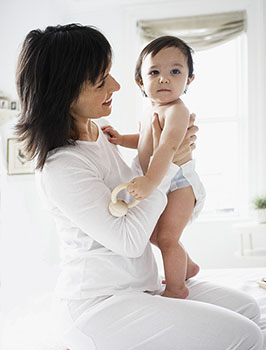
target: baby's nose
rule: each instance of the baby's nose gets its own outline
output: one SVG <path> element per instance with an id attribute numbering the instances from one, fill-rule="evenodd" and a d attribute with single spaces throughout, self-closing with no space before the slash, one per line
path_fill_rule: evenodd
<path id="1" fill-rule="evenodd" d="M 161 76 L 160 79 L 160 83 L 169 83 L 169 81 L 168 77 L 164 76 Z"/>

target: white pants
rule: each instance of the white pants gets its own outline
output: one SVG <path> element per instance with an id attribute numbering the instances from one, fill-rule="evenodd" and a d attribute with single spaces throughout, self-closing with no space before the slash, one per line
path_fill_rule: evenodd
<path id="1" fill-rule="evenodd" d="M 91 305 L 91 300 L 75 301 L 62 301 L 61 305 L 64 310 L 62 314 L 65 323 L 63 340 L 67 348 L 71 350 L 194 350 L 252 350 L 263 350 L 263 334 L 257 324 L 260 317 L 259 307 L 253 298 L 241 292 L 206 282 L 191 279 L 187 283 L 190 293 L 188 298 L 184 300 L 168 298 L 141 292 L 136 292 L 124 295 L 108 297 Z"/>

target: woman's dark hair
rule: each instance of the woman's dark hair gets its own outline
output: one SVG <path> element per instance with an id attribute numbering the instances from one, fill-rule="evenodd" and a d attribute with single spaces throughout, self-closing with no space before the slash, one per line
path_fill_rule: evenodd
<path id="1" fill-rule="evenodd" d="M 184 41 L 177 37 L 173 36 L 164 36 L 157 38 L 152 41 L 143 49 L 138 58 L 135 70 L 135 79 L 139 87 L 142 80 L 141 71 L 144 58 L 151 53 L 152 57 L 153 57 L 164 48 L 175 47 L 179 49 L 184 54 L 187 59 L 187 61 L 189 72 L 188 77 L 192 77 L 194 69 L 193 64 L 192 54 L 193 52 L 192 48 L 187 45 Z"/>
<path id="2" fill-rule="evenodd" d="M 30 159 L 37 158 L 36 169 L 42 169 L 44 165 L 48 152 L 56 148 L 75 143 L 78 138 L 78 134 L 74 119 L 70 113 L 70 106 L 78 97 L 85 81 L 89 81 L 94 85 L 99 78 L 103 77 L 112 59 L 112 50 L 108 41 L 96 28 L 77 24 L 70 24 L 66 25 L 50 26 L 43 30 L 32 30 L 26 37 L 18 61 L 16 80 L 18 93 L 21 104 L 21 113 L 20 118 L 15 128 L 19 141 L 23 142 Z"/>

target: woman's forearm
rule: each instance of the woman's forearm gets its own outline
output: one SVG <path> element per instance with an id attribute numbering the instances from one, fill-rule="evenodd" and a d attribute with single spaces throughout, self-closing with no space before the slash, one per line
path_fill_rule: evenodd
<path id="1" fill-rule="evenodd" d="M 156 223 L 167 203 L 166 192 L 176 171 L 175 166 L 167 172 L 167 174 L 158 188 L 150 197 L 145 200 L 140 202 L 136 207 L 129 209 L 127 215 L 120 218 L 113 217 L 109 212 L 108 207 L 111 198 L 111 194 L 109 186 L 105 184 L 101 176 L 95 172 L 95 168 L 93 164 L 84 170 L 84 163 L 77 157 L 72 157 L 70 163 L 68 154 L 61 154 L 53 163 L 42 175 L 42 180 L 45 184 L 45 191 L 44 196 L 48 196 L 52 206 L 58 208 L 59 213 L 72 222 L 82 231 L 100 244 L 118 254 L 132 258 L 141 256 L 145 250 L 151 234 Z"/>

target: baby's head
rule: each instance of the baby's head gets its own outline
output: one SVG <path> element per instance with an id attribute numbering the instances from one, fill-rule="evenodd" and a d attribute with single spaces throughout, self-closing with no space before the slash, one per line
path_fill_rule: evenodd
<path id="1" fill-rule="evenodd" d="M 135 79 L 145 96 L 156 102 L 163 103 L 168 103 L 180 97 L 186 91 L 188 86 L 194 78 L 192 53 L 193 51 L 185 42 L 178 38 L 173 36 L 162 36 L 149 43 L 141 52 L 136 65 L 135 74 Z"/>

